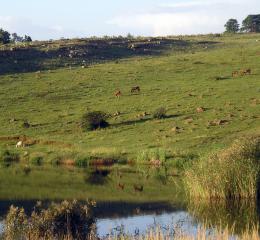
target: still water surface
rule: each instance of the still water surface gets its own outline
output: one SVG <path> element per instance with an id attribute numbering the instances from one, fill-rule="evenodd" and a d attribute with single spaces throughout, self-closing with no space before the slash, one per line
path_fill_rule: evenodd
<path id="1" fill-rule="evenodd" d="M 140 169 L 125 167 L 107 169 L 79 169 L 75 168 L 67 169 L 48 167 L 32 167 L 30 173 L 25 173 L 20 165 L 6 168 L 0 168 L 0 219 L 3 219 L 11 205 L 24 207 L 27 213 L 31 212 L 38 199 L 43 200 L 47 206 L 50 201 L 60 199 L 74 199 L 85 200 L 90 198 L 96 200 L 97 204 L 95 214 L 97 221 L 97 230 L 100 237 L 106 236 L 107 234 L 124 232 L 131 234 L 143 234 L 150 228 L 160 225 L 165 231 L 170 227 L 171 231 L 181 228 L 182 230 L 191 234 L 195 234 L 199 226 L 206 222 L 211 226 L 226 225 L 232 226 L 236 224 L 235 229 L 235 233 L 240 234 L 250 224 L 259 224 L 259 215 L 258 204 L 252 201 L 235 203 L 234 202 L 205 204 L 191 202 L 185 199 L 180 179 L 174 178 L 168 169 Z M 0 231 L 3 231 L 3 221 L 0 225 Z"/>

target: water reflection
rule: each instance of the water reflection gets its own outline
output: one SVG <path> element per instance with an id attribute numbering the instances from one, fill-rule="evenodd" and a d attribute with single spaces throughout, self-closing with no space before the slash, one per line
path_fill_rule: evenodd
<path id="1" fill-rule="evenodd" d="M 111 171 L 107 169 L 97 169 L 87 172 L 84 178 L 85 182 L 90 184 L 97 185 L 103 185 L 107 183 L 108 179 L 108 175 L 109 175 Z"/>
<path id="2" fill-rule="evenodd" d="M 258 225 L 260 220 L 259 215 L 259 208 L 257 203 L 253 200 L 249 201 L 221 201 L 208 203 L 202 202 L 198 203 L 194 202 L 189 202 L 187 207 L 188 211 L 195 221 L 202 223 L 206 223 L 207 226 L 220 226 L 224 227 L 228 226 L 233 229 L 235 234 L 240 234 L 249 228 Z"/>
<path id="3" fill-rule="evenodd" d="M 162 229 L 171 235 L 175 235 L 174 234 L 175 229 L 180 228 L 184 231 L 193 234 L 195 234 L 197 227 L 190 215 L 185 211 L 178 211 L 170 213 L 165 212 L 158 215 L 156 214 L 150 214 L 128 217 L 122 217 L 113 219 L 109 218 L 104 218 L 98 219 L 97 224 L 98 236 L 105 237 L 109 234 L 114 235 L 119 235 L 123 233 L 126 234 L 137 235 L 141 235 L 146 233 L 148 229 L 155 228 L 160 225 Z"/>
<path id="4" fill-rule="evenodd" d="M 24 207 L 27 213 L 31 212 L 37 200 L 27 201 L 14 201 L 25 196 L 29 199 L 84 199 L 91 198 L 97 200 L 97 207 L 94 214 L 97 218 L 98 234 L 103 236 L 113 231 L 117 233 L 123 230 L 131 234 L 140 233 L 144 233 L 148 228 L 160 224 L 165 230 L 168 227 L 181 226 L 190 233 L 194 233 L 198 225 L 206 223 L 210 226 L 235 226 L 234 231 L 238 234 L 244 231 L 248 227 L 258 224 L 259 220 L 259 211 L 257 203 L 253 201 L 225 202 L 217 202 L 209 204 L 193 201 L 187 202 L 183 190 L 182 183 L 180 178 L 173 177 L 172 171 L 165 166 L 158 167 L 152 166 L 130 166 L 117 168 L 98 167 L 83 169 L 73 168 L 69 169 L 55 168 L 46 166 L 40 167 L 32 166 L 30 174 L 25 175 L 22 168 L 17 166 L 13 166 L 5 169 L 0 169 L 1 182 L 0 191 L 0 198 L 5 199 L 13 199 L 10 201 L 0 201 L 0 219 L 6 214 L 10 205 Z M 47 206 L 51 201 L 43 201 Z"/>
<path id="5" fill-rule="evenodd" d="M 167 232 L 167 234 L 174 235 L 174 232 L 180 230 L 191 235 L 196 235 L 199 226 L 205 226 L 209 229 L 217 227 L 224 227 L 229 226 L 233 228 L 235 234 L 239 235 L 249 228 L 258 224 L 259 222 L 259 212 L 257 208 L 257 204 L 252 201 L 228 202 L 219 202 L 221 201 L 210 204 L 189 202 L 187 206 L 171 203 L 163 202 L 157 203 L 145 202 L 141 203 L 113 202 L 98 202 L 94 213 L 97 219 L 97 234 L 101 237 L 105 237 L 109 234 L 116 235 L 123 233 L 133 235 L 145 234 L 150 229 L 160 226 L 163 231 Z M 4 202 L 0 202 L 0 219 L 4 219 L 3 218 L 11 204 L 25 207 L 26 212 L 30 214 L 35 204 L 35 201 L 10 202 L 6 201 Z M 2 231 L 3 225 L 0 224 L 0 232 Z M 43 203 L 47 206 L 50 202 Z"/>

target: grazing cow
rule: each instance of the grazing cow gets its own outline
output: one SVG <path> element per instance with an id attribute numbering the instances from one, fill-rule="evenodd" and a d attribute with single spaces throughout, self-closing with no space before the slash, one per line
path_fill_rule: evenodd
<path id="1" fill-rule="evenodd" d="M 115 92 L 114 95 L 119 98 L 121 95 L 122 97 L 122 94 L 120 90 L 119 90 Z"/>
<path id="2" fill-rule="evenodd" d="M 140 87 L 139 86 L 135 86 L 131 88 L 131 93 L 138 92 L 140 92 Z"/>
<path id="3" fill-rule="evenodd" d="M 244 69 L 246 70 L 242 70 L 243 75 L 250 75 L 251 73 L 251 69 Z"/>
<path id="4" fill-rule="evenodd" d="M 139 186 L 135 184 L 133 186 L 135 192 L 142 192 L 143 190 L 143 185 L 139 185 Z"/>
<path id="5" fill-rule="evenodd" d="M 16 148 L 24 147 L 24 145 L 23 141 L 18 141 L 16 145 Z"/>
<path id="6" fill-rule="evenodd" d="M 232 73 L 232 77 L 236 77 L 239 76 L 239 72 L 237 71 L 233 71 Z"/>
<path id="7" fill-rule="evenodd" d="M 122 190 L 124 190 L 125 184 L 119 183 L 118 184 L 118 188 Z"/>

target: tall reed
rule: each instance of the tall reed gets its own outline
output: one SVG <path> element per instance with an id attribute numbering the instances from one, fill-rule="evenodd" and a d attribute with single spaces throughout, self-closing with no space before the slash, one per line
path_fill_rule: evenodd
<path id="1" fill-rule="evenodd" d="M 216 154 L 214 154 L 207 158 L 203 158 L 194 163 L 190 168 L 185 171 L 184 182 L 185 189 L 191 198 L 209 199 L 230 199 L 253 198 L 257 197 L 258 184 L 260 149 L 260 136 L 255 137 L 250 137 L 238 139 L 228 148 Z"/>

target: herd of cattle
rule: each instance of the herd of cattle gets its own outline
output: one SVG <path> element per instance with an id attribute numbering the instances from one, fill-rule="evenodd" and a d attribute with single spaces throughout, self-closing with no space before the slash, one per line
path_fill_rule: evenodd
<path id="1" fill-rule="evenodd" d="M 135 86 L 131 88 L 131 93 L 135 93 L 135 92 L 139 93 L 140 91 L 140 87 L 139 86 Z M 122 94 L 121 90 L 117 90 L 117 92 L 116 90 L 114 94 L 117 98 L 118 97 L 122 96 Z"/>
<path id="2" fill-rule="evenodd" d="M 236 77 L 241 76 L 250 75 L 252 72 L 250 68 L 247 69 L 239 70 L 237 70 L 232 72 L 232 77 Z M 135 93 L 135 92 L 139 93 L 140 92 L 140 88 L 139 86 L 135 86 L 131 88 L 131 93 Z M 116 90 L 114 94 L 117 98 L 118 97 L 122 96 L 122 91 L 120 90 Z"/>
<path id="3" fill-rule="evenodd" d="M 232 77 L 236 77 L 240 76 L 249 75 L 251 74 L 251 69 L 242 69 L 244 70 L 237 71 L 233 71 L 232 73 Z"/>

